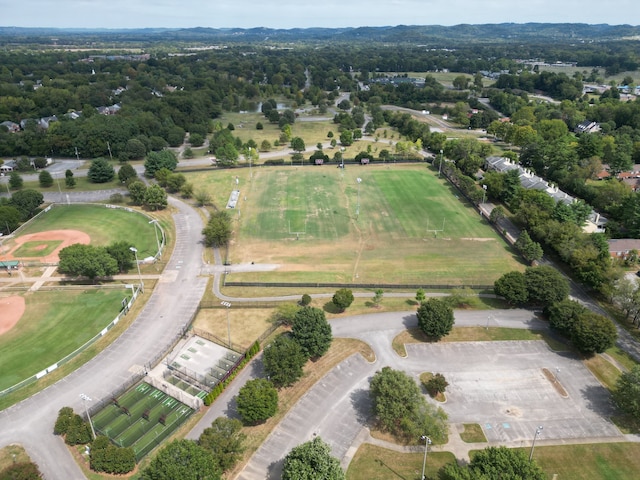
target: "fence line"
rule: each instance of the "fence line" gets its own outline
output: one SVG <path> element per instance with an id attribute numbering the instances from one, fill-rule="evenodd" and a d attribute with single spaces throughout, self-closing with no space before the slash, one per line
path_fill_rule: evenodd
<path id="1" fill-rule="evenodd" d="M 328 288 L 333 289 L 337 288 L 390 289 L 412 289 L 439 290 L 464 289 L 468 288 L 475 290 L 493 290 L 494 285 L 472 284 L 462 284 L 458 285 L 444 284 L 385 284 L 363 283 L 331 283 L 293 282 L 230 282 L 226 281 L 224 286 L 253 287 L 282 288 Z M 218 308 L 214 306 L 207 308 Z"/>
<path id="2" fill-rule="evenodd" d="M 137 289 L 133 290 L 132 297 L 120 313 L 102 330 L 84 344 L 52 365 L 30 377 L 4 390 L 0 391 L 0 397 L 2 397 L 34 382 L 52 372 L 72 359 L 85 350 L 103 336 L 116 325 L 124 315 L 126 315 L 140 293 L 140 285 Z"/>

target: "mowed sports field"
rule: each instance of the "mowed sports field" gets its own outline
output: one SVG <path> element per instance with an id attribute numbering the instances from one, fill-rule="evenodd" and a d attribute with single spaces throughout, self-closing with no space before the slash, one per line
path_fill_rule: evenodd
<path id="1" fill-rule="evenodd" d="M 343 171 L 331 165 L 302 167 L 254 168 L 252 183 L 242 176 L 240 184 L 241 200 L 238 206 L 240 214 L 233 211 L 236 236 L 230 251 L 230 262 L 276 263 L 282 266 L 278 270 L 271 272 L 233 274 L 228 280 L 241 281 L 272 281 L 450 284 L 491 284 L 505 272 L 523 268 L 519 260 L 492 228 L 464 199 L 457 197 L 458 192 L 423 165 L 401 165 L 349 166 Z"/>
<path id="2" fill-rule="evenodd" d="M 149 219 L 143 215 L 137 213 L 119 209 L 106 208 L 101 205 L 66 205 L 56 207 L 41 215 L 20 232 L 19 236 L 54 230 L 75 230 L 83 232 L 89 235 L 91 244 L 97 246 L 105 246 L 116 241 L 128 241 L 138 249 L 139 258 L 156 255 L 157 247 L 154 230 L 154 225 L 149 225 Z M 17 250 L 14 254 L 18 259 L 20 255 L 26 257 L 34 257 L 46 253 L 49 249 L 36 250 L 43 242 L 39 241 L 36 246 L 28 245 L 26 251 L 22 251 L 24 247 Z M 7 241 L 7 246 L 11 247 L 12 243 Z M 35 251 L 28 250 L 31 246 Z"/>
<path id="3" fill-rule="evenodd" d="M 77 291 L 39 291 L 24 294 L 26 309 L 19 321 L 12 329 L 0 336 L 0 391 L 5 389 L 47 368 L 78 348 L 106 327 L 119 313 L 122 299 L 128 295 L 124 288 Z"/>

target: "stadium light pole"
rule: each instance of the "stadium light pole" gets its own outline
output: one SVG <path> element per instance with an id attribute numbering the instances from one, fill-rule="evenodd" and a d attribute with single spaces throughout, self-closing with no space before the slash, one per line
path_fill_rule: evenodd
<path id="1" fill-rule="evenodd" d="M 158 226 L 158 220 L 156 219 L 152 219 L 154 220 L 149 221 L 149 224 L 153 224 L 154 225 L 154 229 L 157 246 L 158 255 L 160 252 L 160 243 L 158 235 L 158 230 L 157 232 Z"/>
<path id="2" fill-rule="evenodd" d="M 532 444 L 531 451 L 530 449 L 529 462 L 531 462 L 532 461 L 535 444 L 537 438 L 541 433 L 543 429 L 543 426 L 538 426 L 535 432 L 534 438 Z"/>
<path id="3" fill-rule="evenodd" d="M 443 151 L 441 148 L 440 152 L 440 156 L 439 169 L 438 176 L 440 179 L 441 175 L 441 171 L 443 159 Z"/>
<path id="4" fill-rule="evenodd" d="M 483 199 L 482 203 L 484 204 L 486 200 L 487 185 L 483 185 L 482 188 L 483 186 Z"/>
<path id="5" fill-rule="evenodd" d="M 358 220 L 359 216 L 360 207 L 359 194 L 360 188 L 360 184 L 362 181 L 362 180 L 359 176 L 357 179 L 357 199 L 356 216 L 356 220 Z"/>
<path id="6" fill-rule="evenodd" d="M 421 436 L 421 440 L 425 441 L 425 449 L 424 453 L 423 464 L 421 480 L 425 480 L 425 473 L 427 454 L 428 450 L 428 446 L 432 443 L 431 439 L 428 436 L 425 435 Z"/>
<path id="7" fill-rule="evenodd" d="M 93 424 L 88 410 L 87 403 L 88 401 L 92 401 L 92 399 L 86 395 L 82 393 L 79 395 L 83 402 L 85 407 L 85 411 L 90 425 L 93 437 L 92 437 L 95 441 L 96 436 Z"/>
<path id="8" fill-rule="evenodd" d="M 137 254 L 138 250 L 134 247 L 130 247 L 130 250 L 135 253 L 134 254 L 138 273 L 140 285 L 141 287 L 141 292 L 144 293 L 144 286 L 141 274 L 138 258 Z"/>
<path id="9" fill-rule="evenodd" d="M 229 347 L 231 350 L 231 338 L 230 327 L 229 312 L 231 305 L 231 303 L 226 301 L 222 301 L 221 304 L 222 305 L 227 308 L 227 316 L 228 336 L 228 341 Z"/>

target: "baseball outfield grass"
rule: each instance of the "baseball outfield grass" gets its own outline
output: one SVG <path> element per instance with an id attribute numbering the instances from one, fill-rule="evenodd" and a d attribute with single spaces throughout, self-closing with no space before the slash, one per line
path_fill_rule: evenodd
<path id="1" fill-rule="evenodd" d="M 448 183 L 421 165 L 387 165 L 349 166 L 344 170 L 329 165 L 300 167 L 269 167 L 253 168 L 251 182 L 247 170 L 201 172 L 189 180 L 212 192 L 217 205 L 224 206 L 232 188 L 240 189 L 240 202 L 232 213 L 235 234 L 228 259 L 232 263 L 272 263 L 281 265 L 275 272 L 235 273 L 228 277 L 229 281 L 336 282 L 422 284 L 491 284 L 505 272 L 524 268 L 516 256 L 491 227 Z M 240 180 L 236 187 L 235 176 Z"/>
<path id="2" fill-rule="evenodd" d="M 56 207 L 41 215 L 19 234 L 22 235 L 52 230 L 71 229 L 84 232 L 90 236 L 92 245 L 105 246 L 115 241 L 128 241 L 137 248 L 139 258 L 156 255 L 157 247 L 153 224 L 149 224 L 149 219 L 145 216 L 138 213 L 119 209 L 106 208 L 102 205 L 67 205 Z"/>
<path id="3" fill-rule="evenodd" d="M 42 291 L 24 294 L 26 303 L 26 310 L 19 322 L 9 331 L 0 336 L 0 390 L 3 390 L 47 368 L 78 348 L 106 327 L 119 313 L 122 299 L 128 294 L 123 288 L 76 291 L 58 291 L 46 292 Z"/>

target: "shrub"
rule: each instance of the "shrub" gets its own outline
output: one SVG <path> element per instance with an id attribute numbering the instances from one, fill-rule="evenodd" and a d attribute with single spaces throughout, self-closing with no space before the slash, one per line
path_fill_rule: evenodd
<path id="1" fill-rule="evenodd" d="M 302 306 L 306 306 L 310 304 L 312 300 L 310 295 L 306 294 L 303 294 L 301 299 L 300 304 Z"/>
<path id="2" fill-rule="evenodd" d="M 333 296 L 332 301 L 335 306 L 341 311 L 345 310 L 353 303 L 354 299 L 353 292 L 349 289 L 343 288 L 338 290 L 337 290 Z"/>
<path id="3" fill-rule="evenodd" d="M 436 397 L 440 393 L 444 393 L 448 384 L 445 377 L 441 373 L 437 373 L 430 378 L 430 379 L 423 383 L 423 385 L 431 397 Z"/>

